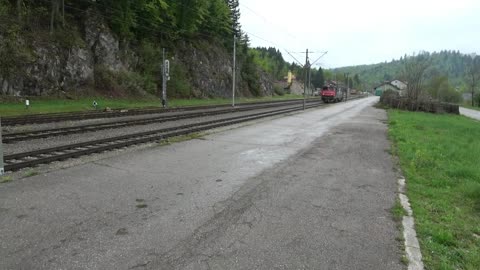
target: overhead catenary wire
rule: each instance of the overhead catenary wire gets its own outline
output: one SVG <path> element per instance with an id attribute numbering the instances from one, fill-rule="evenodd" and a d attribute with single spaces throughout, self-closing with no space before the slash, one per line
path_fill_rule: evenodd
<path id="1" fill-rule="evenodd" d="M 303 64 L 292 55 L 289 51 L 285 50 L 299 65 L 303 68 L 304 66 L 304 64 Z"/>
<path id="2" fill-rule="evenodd" d="M 272 23 L 266 19 L 266 17 L 260 14 L 256 11 L 253 9 L 242 3 L 238 3 L 245 8 L 253 14 L 260 18 L 264 21 L 265 24 L 269 24 L 277 28 L 281 28 L 275 24 Z M 290 33 L 284 29 L 282 29 L 282 32 L 286 34 L 295 39 L 299 39 L 298 38 Z"/>

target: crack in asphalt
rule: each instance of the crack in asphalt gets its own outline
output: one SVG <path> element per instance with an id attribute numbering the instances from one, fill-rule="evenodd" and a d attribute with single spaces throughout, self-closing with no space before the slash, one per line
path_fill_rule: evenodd
<path id="1" fill-rule="evenodd" d="M 255 209 L 261 216 L 265 215 L 259 209 L 255 207 L 255 201 L 263 198 L 268 192 L 269 187 L 267 182 L 260 178 L 255 178 L 256 183 L 249 183 L 244 186 L 232 196 L 224 201 L 218 202 L 214 205 L 220 204 L 224 206 L 220 212 L 216 212 L 211 219 L 201 226 L 195 229 L 193 233 L 167 252 L 152 260 L 148 264 L 147 268 L 152 269 L 176 269 L 184 267 L 191 263 L 195 257 L 206 255 L 202 253 L 215 243 L 215 240 L 223 236 L 230 227 L 240 225 L 246 225 L 249 231 L 257 220 L 256 218 L 249 221 L 242 221 L 241 219 L 246 212 L 250 209 Z"/>

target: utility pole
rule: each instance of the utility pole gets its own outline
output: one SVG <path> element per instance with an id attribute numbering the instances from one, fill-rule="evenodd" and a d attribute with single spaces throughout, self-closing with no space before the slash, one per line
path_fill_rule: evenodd
<path id="1" fill-rule="evenodd" d="M 306 90 L 308 79 L 308 71 L 309 67 L 308 60 L 308 54 L 309 52 L 307 48 L 306 51 L 306 56 L 305 71 L 305 75 L 304 90 L 304 94 L 303 110 L 307 109 L 306 108 Z"/>
<path id="2" fill-rule="evenodd" d="M 310 95 L 314 96 L 313 95 L 312 80 L 312 70 L 309 65 L 308 70 L 308 88 L 310 89 L 309 94 Z"/>
<path id="3" fill-rule="evenodd" d="M 0 176 L 4 174 L 4 168 L 3 151 L 2 134 L 1 121 L 1 117 L 0 119 Z"/>
<path id="4" fill-rule="evenodd" d="M 346 92 L 345 101 L 346 103 L 348 99 L 349 87 L 349 73 L 345 73 L 344 76 L 345 74 L 346 82 Z"/>
<path id="5" fill-rule="evenodd" d="M 235 97 L 236 79 L 236 36 L 234 33 L 233 58 L 233 62 L 232 79 L 233 77 L 232 84 L 232 107 L 235 107 Z"/>
<path id="6" fill-rule="evenodd" d="M 323 52 L 323 54 L 316 60 L 312 63 L 309 62 L 309 55 L 309 51 L 310 50 L 306 49 L 306 52 L 300 52 L 302 53 L 306 53 L 306 56 L 305 65 L 302 66 L 302 65 L 290 52 L 286 51 L 297 63 L 305 69 L 304 93 L 302 94 L 304 95 L 303 110 L 307 109 L 306 108 L 306 91 L 307 83 L 310 84 L 310 67 L 312 66 L 326 54 L 329 52 Z M 314 52 L 310 52 L 311 53 L 316 53 Z"/>
<path id="7" fill-rule="evenodd" d="M 164 108 L 168 106 L 167 97 L 167 80 L 169 80 L 169 61 L 165 59 L 165 48 L 163 48 L 163 55 L 162 74 L 162 105 Z"/>

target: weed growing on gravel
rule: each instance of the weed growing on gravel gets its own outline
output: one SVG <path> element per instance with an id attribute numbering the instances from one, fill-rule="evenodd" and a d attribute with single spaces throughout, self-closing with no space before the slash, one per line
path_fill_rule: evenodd
<path id="1" fill-rule="evenodd" d="M 30 169 L 24 173 L 25 177 L 31 177 L 39 174 L 38 173 L 38 172 L 32 169 Z"/>
<path id="2" fill-rule="evenodd" d="M 0 177 L 0 183 L 5 183 L 9 182 L 13 180 L 12 176 L 8 175 L 9 176 L 4 176 Z"/>
<path id="3" fill-rule="evenodd" d="M 417 234 L 419 239 L 425 264 L 427 269 L 480 269 L 480 239 L 474 235 L 480 235 L 480 125 L 475 121 L 462 116 L 419 113 L 394 110 L 389 110 L 389 134 L 394 144 L 394 153 L 399 156 L 400 164 L 407 180 L 407 192 L 415 217 Z"/>
<path id="4" fill-rule="evenodd" d="M 139 203 L 141 204 L 137 204 L 136 207 L 140 209 L 148 207 L 147 206 L 147 204 L 143 203 Z"/>
<path id="5" fill-rule="evenodd" d="M 169 144 L 181 142 L 196 139 L 200 139 L 204 136 L 200 133 L 193 133 L 189 134 L 180 136 L 172 137 L 165 140 L 162 140 L 159 144 L 160 146 L 169 145 Z"/>
<path id="6" fill-rule="evenodd" d="M 407 216 L 407 214 L 402 205 L 399 199 L 398 198 L 395 202 L 394 206 L 391 208 L 391 212 L 395 221 L 397 222 L 401 222 L 404 216 Z"/>
<path id="7" fill-rule="evenodd" d="M 406 255 L 403 255 L 401 259 L 401 261 L 403 264 L 408 266 L 409 262 L 409 260 Z"/>
<path id="8" fill-rule="evenodd" d="M 378 109 L 389 109 L 388 105 L 386 105 L 380 102 L 377 103 L 373 105 L 373 106 Z"/>

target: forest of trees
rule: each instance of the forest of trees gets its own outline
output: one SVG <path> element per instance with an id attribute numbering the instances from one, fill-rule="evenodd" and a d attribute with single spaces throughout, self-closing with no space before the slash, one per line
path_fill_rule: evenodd
<path id="1" fill-rule="evenodd" d="M 111 28 L 123 41 L 140 40 L 146 39 L 175 41 L 176 39 L 199 37 L 225 39 L 231 40 L 234 31 L 240 37 L 239 10 L 238 0 L 0 0 L 0 11 L 3 26 L 8 26 L 14 23 L 26 29 L 43 29 L 48 28 L 51 33 L 74 26 L 76 21 L 81 20 L 89 9 L 95 9 L 108 21 Z"/>
<path id="2" fill-rule="evenodd" d="M 12 62 L 21 67 L 27 62 L 31 49 L 25 44 L 19 44 L 17 37 L 27 38 L 32 37 L 37 40 L 42 36 L 43 42 L 59 44 L 67 49 L 72 43 L 79 42 L 82 24 L 89 12 L 94 12 L 103 18 L 120 42 L 120 46 L 134 51 L 140 58 L 140 65 L 136 71 L 153 83 L 152 78 L 158 74 L 158 63 L 161 57 L 161 48 L 165 47 L 171 51 L 176 50 L 179 42 L 188 42 L 194 44 L 216 43 L 230 53 L 233 49 L 233 37 L 237 38 L 237 57 L 239 72 L 244 83 L 254 95 L 260 95 L 259 67 L 270 74 L 272 78 L 279 79 L 286 75 L 288 66 L 279 51 L 274 48 L 249 49 L 249 36 L 241 30 L 239 0 L 0 0 L 0 35 L 7 41 L 5 46 L 0 46 L 0 56 L 7 56 L 0 63 L 4 72 L 0 77 L 9 77 L 20 67 L 12 67 Z M 186 68 L 176 66 L 171 69 L 181 77 L 186 77 Z M 178 82 L 178 88 L 187 88 L 187 83 L 174 81 L 171 86 L 175 89 Z M 188 96 L 188 92 L 182 91 L 181 95 Z"/>
<path id="3" fill-rule="evenodd" d="M 457 51 L 443 51 L 430 53 L 427 52 L 421 53 L 426 55 L 429 59 L 430 65 L 426 73 L 426 79 L 428 80 L 439 75 L 444 75 L 448 77 L 452 85 L 457 86 L 462 86 L 464 82 L 464 78 L 468 63 L 472 60 L 469 55 L 462 54 Z M 404 59 L 410 56 L 405 55 L 399 59 L 387 62 L 369 65 L 362 65 L 333 69 L 332 72 L 337 73 L 342 73 L 358 74 L 366 84 L 370 87 L 402 76 L 402 70 L 404 66 Z"/>
<path id="4" fill-rule="evenodd" d="M 264 47 L 259 47 L 250 49 L 249 53 L 254 56 L 254 60 L 257 64 L 261 66 L 263 70 L 273 75 L 274 78 L 278 80 L 282 80 L 285 75 L 286 75 L 288 71 L 289 65 L 284 59 L 281 52 L 277 49 L 273 47 L 266 48 Z"/>
<path id="5" fill-rule="evenodd" d="M 31 59 L 31 50 L 26 43 L 19 42 L 17 37 L 30 38 L 36 42 L 51 43 L 67 49 L 76 44 L 82 46 L 82 29 L 85 18 L 92 12 L 99 15 L 108 25 L 119 41 L 121 48 L 133 51 L 140 58 L 134 69 L 134 80 L 140 80 L 148 92 L 154 93 L 158 87 L 159 62 L 161 62 L 161 47 L 173 52 L 177 49 L 179 42 L 187 42 L 201 46 L 211 43 L 218 44 L 230 53 L 233 49 L 233 37 L 237 38 L 237 49 L 238 73 L 243 83 L 253 95 L 261 95 L 260 69 L 274 80 L 282 80 L 290 69 L 302 83 L 305 76 L 305 69 L 299 65 L 287 63 L 278 49 L 273 47 L 250 48 L 249 37 L 242 29 L 239 21 L 240 17 L 239 0 L 0 0 L 0 35 L 7 41 L 4 46 L 0 46 L 0 60 L 1 72 L 0 77 L 7 78 L 23 69 Z M 169 94 L 181 97 L 190 97 L 187 67 L 173 64 L 172 69 L 174 79 L 170 83 Z M 324 71 L 320 68 L 313 68 L 310 72 L 311 88 L 320 88 L 325 82 Z M 113 75 L 104 67 L 97 67 L 95 76 L 102 80 L 98 87 L 107 89 Z M 124 76 L 129 74 L 119 74 Z"/>
<path id="6" fill-rule="evenodd" d="M 408 59 L 424 58 L 428 65 L 424 73 L 422 88 L 433 97 L 444 101 L 453 102 L 461 102 L 461 94 L 465 92 L 470 93 L 472 88 L 468 81 L 468 73 L 473 60 L 472 55 L 463 54 L 458 51 L 451 51 L 445 50 L 431 53 L 427 52 L 421 52 L 420 54 L 410 56 L 406 55 L 397 60 L 377 64 L 346 67 L 334 69 L 331 70 L 332 74 L 341 74 L 348 73 L 358 75 L 361 80 L 362 87 L 369 90 L 385 81 L 396 79 L 408 81 L 405 77 L 405 64 Z M 478 100 L 479 97 L 474 95 Z"/>

